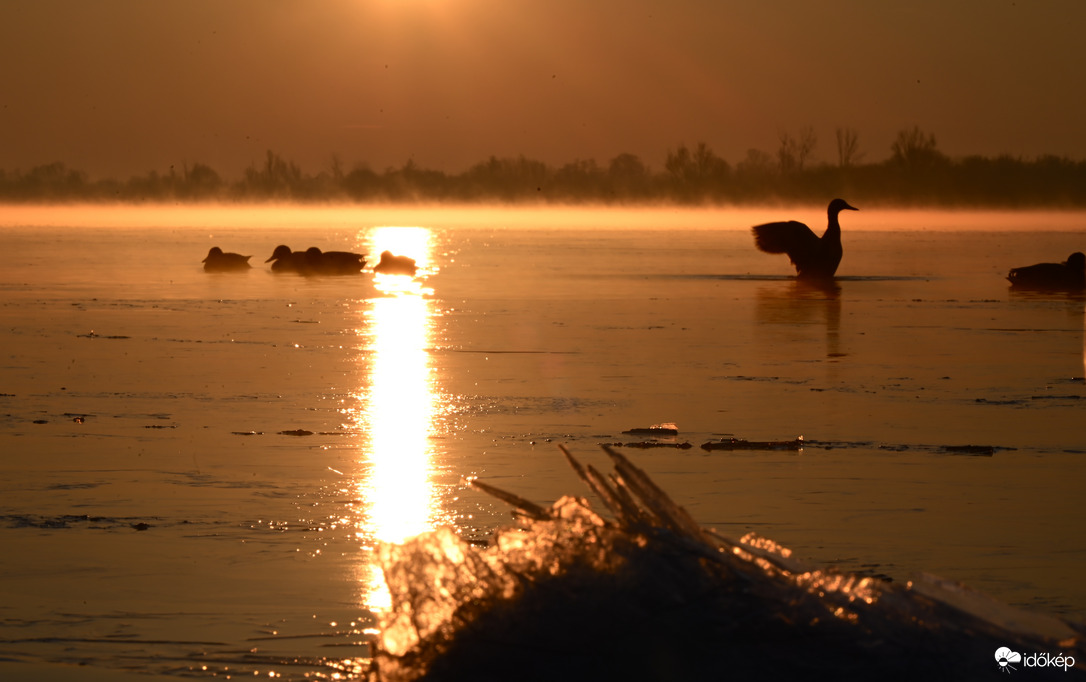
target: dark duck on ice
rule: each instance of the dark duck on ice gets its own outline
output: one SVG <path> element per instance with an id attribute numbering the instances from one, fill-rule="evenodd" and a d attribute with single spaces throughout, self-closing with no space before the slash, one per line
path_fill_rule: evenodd
<path id="1" fill-rule="evenodd" d="M 798 277 L 802 279 L 832 279 L 839 265 L 843 253 L 838 215 L 843 210 L 859 210 L 838 197 L 829 203 L 828 210 L 828 227 L 820 238 L 806 225 L 797 221 L 775 222 L 752 227 L 757 248 L 768 253 L 786 253 L 796 268 Z"/>
<path id="2" fill-rule="evenodd" d="M 416 261 L 410 257 L 392 254 L 391 252 L 386 250 L 381 255 L 380 262 L 374 268 L 374 273 L 383 274 L 415 275 L 417 271 Z"/>
<path id="3" fill-rule="evenodd" d="M 293 272 L 300 273 L 304 270 L 306 259 L 306 253 L 293 251 L 286 245 L 279 245 L 274 249 L 273 253 L 265 262 L 270 262 L 272 271 L 277 272 Z"/>
<path id="4" fill-rule="evenodd" d="M 366 262 L 362 254 L 339 251 L 323 251 L 317 247 L 311 247 L 305 251 L 292 251 L 288 245 L 279 245 L 274 250 L 272 256 L 265 262 L 272 262 L 272 271 L 279 273 L 291 272 L 306 275 L 339 275 L 360 273 Z"/>
<path id="5" fill-rule="evenodd" d="M 366 263 L 363 254 L 340 251 L 331 251 L 323 252 L 317 247 L 310 247 L 305 253 L 305 265 L 307 274 L 327 275 L 356 274 L 361 272 Z"/>
<path id="6" fill-rule="evenodd" d="M 223 252 L 220 247 L 216 246 L 210 249 L 206 258 L 202 261 L 204 264 L 203 269 L 208 272 L 217 272 L 240 271 L 249 270 L 251 266 L 248 261 L 252 257 L 235 253 Z"/>
<path id="7" fill-rule="evenodd" d="M 1086 289 L 1086 255 L 1081 252 L 1076 252 L 1071 254 L 1064 263 L 1043 263 L 1011 269 L 1007 277 L 1011 284 L 1012 288 L 1041 290 L 1080 291 Z"/>

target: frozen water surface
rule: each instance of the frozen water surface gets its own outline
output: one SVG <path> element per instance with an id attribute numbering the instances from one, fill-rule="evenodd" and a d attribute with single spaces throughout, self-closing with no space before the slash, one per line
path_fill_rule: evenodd
<path id="1" fill-rule="evenodd" d="M 128 671 L 169 677 L 260 673 L 294 680 L 354 675 L 368 660 L 379 617 L 392 602 L 377 567 L 377 547 L 445 526 L 465 541 L 483 542 L 510 519 L 508 506 L 463 485 L 472 476 L 546 506 L 582 486 L 556 452 L 560 442 L 586 454 L 614 442 L 700 524 L 733 538 L 755 532 L 818 564 L 902 582 L 920 570 L 961 582 L 1015 607 L 1081 622 L 1085 615 L 1083 514 L 1086 396 L 1081 295 L 1011 293 L 1004 278 L 1010 267 L 1063 259 L 1084 246 L 1086 215 L 1071 213 L 890 212 L 860 207 L 843 225 L 845 253 L 835 286 L 823 290 L 796 285 L 786 259 L 756 252 L 748 226 L 785 217 L 814 221 L 825 209 L 647 210 L 324 208 L 4 208 L 0 222 L 7 253 L 0 277 L 0 538 L 0 666 L 39 666 L 71 674 Z M 280 244 L 377 254 L 386 249 L 418 260 L 416 278 L 274 276 L 262 262 Z M 249 273 L 204 273 L 200 264 L 211 245 L 253 256 Z M 622 433 L 671 422 L 676 435 Z M 766 446 L 711 451 L 701 445 L 734 441 Z"/>

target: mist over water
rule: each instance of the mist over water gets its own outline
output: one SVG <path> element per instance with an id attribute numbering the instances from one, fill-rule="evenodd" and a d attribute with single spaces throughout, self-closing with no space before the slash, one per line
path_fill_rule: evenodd
<path id="1" fill-rule="evenodd" d="M 287 203 L 261 203 L 206 203 L 182 206 L 152 203 L 136 207 L 129 204 L 5 204 L 0 227 L 205 228 L 218 230 L 271 228 L 286 230 L 322 229 L 340 236 L 342 230 L 361 229 L 376 225 L 401 226 L 426 226 L 429 230 L 456 227 L 490 228 L 531 227 L 558 230 L 632 229 L 685 230 L 749 230 L 752 225 L 777 219 L 792 219 L 806 222 L 819 233 L 825 228 L 825 202 L 806 204 L 768 203 L 764 206 L 718 207 L 688 207 L 669 205 L 606 206 L 533 204 L 489 205 L 448 203 L 418 204 L 331 204 L 315 206 Z M 862 211 L 845 220 L 845 232 L 892 231 L 1083 232 L 1085 212 L 1071 209 L 977 210 L 901 209 L 858 206 Z"/>
<path id="2" fill-rule="evenodd" d="M 544 504 L 581 490 L 555 448 L 560 441 L 591 462 L 599 442 L 630 443 L 626 430 L 672 421 L 691 448 L 623 449 L 700 522 L 737 536 L 752 529 L 813 560 L 902 579 L 920 569 L 959 580 L 1008 602 L 1080 620 L 1084 618 L 1082 511 L 1084 385 L 1083 298 L 1072 294 L 1017 294 L 1004 279 L 1010 267 L 1065 259 L 1086 245 L 1086 214 L 1071 212 L 962 212 L 865 210 L 842 217 L 845 253 L 835 286 L 817 290 L 797 284 L 787 258 L 755 251 L 750 225 L 792 218 L 824 230 L 824 206 L 700 210 L 654 209 L 237 206 L 177 208 L 4 207 L 0 226 L 9 254 L 0 278 L 4 362 L 0 368 L 0 535 L 10 551 L 0 559 L 0 654 L 17 662 L 67 662 L 177 676 L 273 670 L 287 679 L 355 670 L 385 599 L 373 560 L 376 545 L 447 523 L 472 540 L 511 520 L 507 509 L 462 486 L 473 475 Z M 366 252 L 371 266 L 385 248 L 418 259 L 416 278 L 273 275 L 263 261 L 280 245 Z M 700 444 L 724 438 L 790 440 L 802 435 L 808 444 L 802 451 L 705 451 Z M 253 256 L 248 273 L 204 273 L 200 261 L 212 246 Z"/>

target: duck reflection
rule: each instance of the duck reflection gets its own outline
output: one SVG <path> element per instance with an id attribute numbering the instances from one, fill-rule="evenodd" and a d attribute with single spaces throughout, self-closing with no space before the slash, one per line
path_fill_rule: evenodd
<path id="1" fill-rule="evenodd" d="M 829 359 L 843 356 L 840 343 L 841 299 L 841 286 L 834 280 L 797 280 L 781 284 L 787 286 L 767 287 L 761 288 L 757 293 L 756 319 L 760 325 L 819 325 L 825 328 L 825 354 Z"/>
<path id="2" fill-rule="evenodd" d="M 369 374 L 360 412 L 356 414 L 357 427 L 366 434 L 363 465 L 357 484 L 364 510 L 359 522 L 359 535 L 369 542 L 399 542 L 433 528 L 442 511 L 433 478 L 431 439 L 438 408 L 430 353 L 432 330 L 431 290 L 419 285 L 405 287 L 403 283 L 376 281 L 378 296 L 367 301 L 362 326 L 358 331 L 364 352 L 362 359 Z M 408 235 L 421 259 L 428 258 L 429 232 L 422 228 L 379 228 L 371 237 L 375 246 L 400 242 Z M 370 608 L 388 606 L 380 571 L 370 560 L 360 567 L 360 580 L 366 593 L 365 600 Z"/>

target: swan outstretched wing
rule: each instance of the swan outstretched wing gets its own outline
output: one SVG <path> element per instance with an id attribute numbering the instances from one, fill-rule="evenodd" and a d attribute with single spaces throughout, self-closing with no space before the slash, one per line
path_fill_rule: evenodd
<path id="1" fill-rule="evenodd" d="M 769 253 L 787 253 L 793 262 L 817 249 L 820 241 L 819 237 L 806 225 L 797 221 L 788 221 L 763 224 L 752 228 L 754 234 L 756 247 L 760 250 Z"/>

